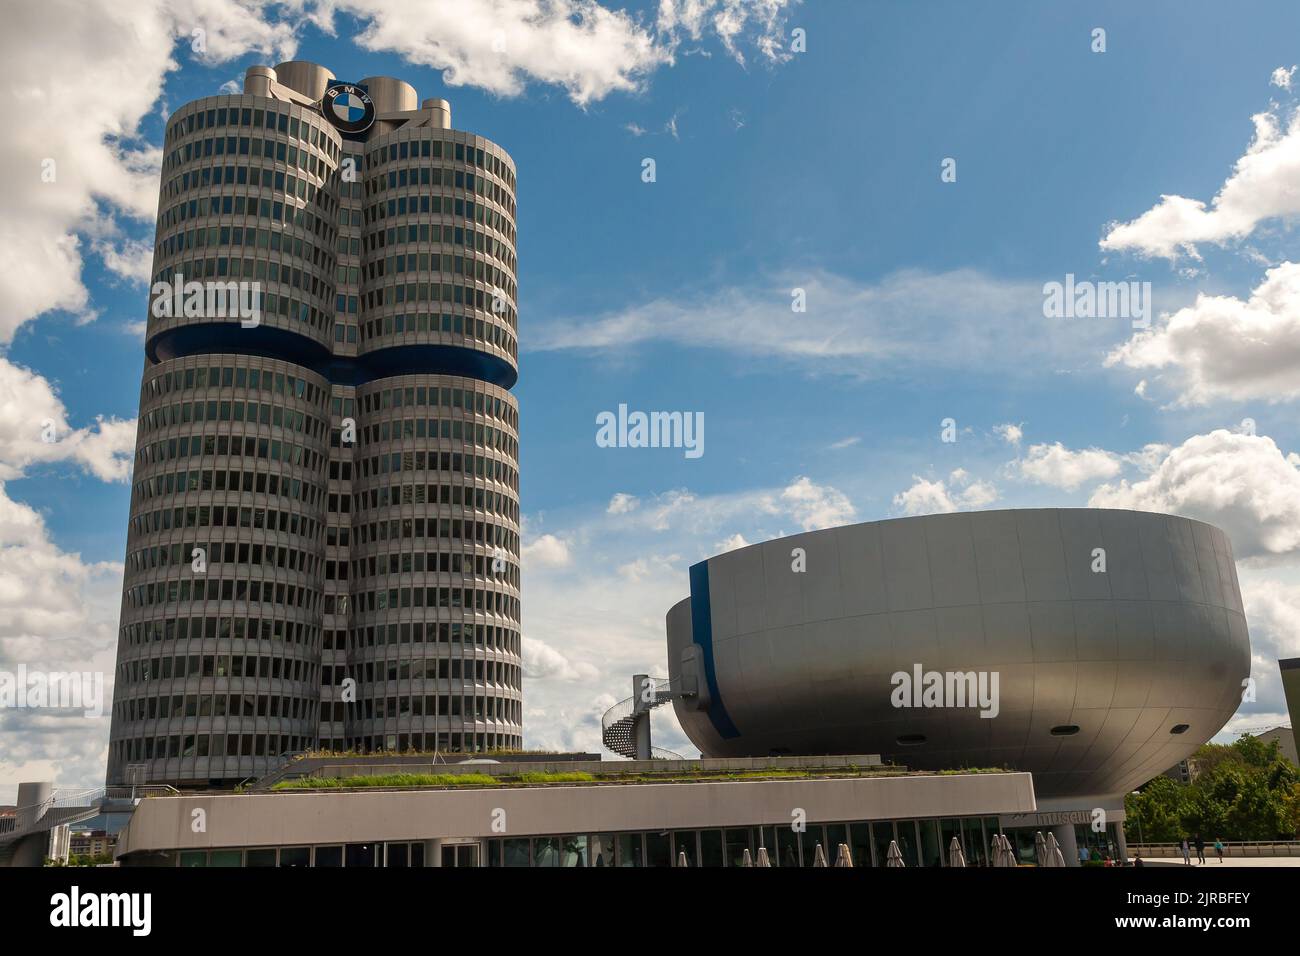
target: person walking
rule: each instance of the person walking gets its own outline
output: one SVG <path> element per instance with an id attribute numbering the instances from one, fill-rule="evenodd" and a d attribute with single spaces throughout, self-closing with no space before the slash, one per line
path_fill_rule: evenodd
<path id="1" fill-rule="evenodd" d="M 1204 865 L 1206 861 L 1204 855 L 1205 843 L 1198 832 L 1194 837 L 1194 845 L 1197 853 L 1199 865 Z"/>
<path id="2" fill-rule="evenodd" d="M 1144 867 L 1145 864 L 1139 851 L 1135 856 L 1133 863 L 1133 867 Z"/>
<path id="3" fill-rule="evenodd" d="M 1089 849 L 1085 843 L 1078 848 L 1078 859 L 1081 864 L 1086 863 L 1090 860 Z"/>
<path id="4" fill-rule="evenodd" d="M 1218 863 L 1223 864 L 1224 846 L 1220 837 L 1215 839 L 1214 848 L 1218 858 Z"/>
<path id="5" fill-rule="evenodd" d="M 1185 835 L 1181 840 L 1180 847 L 1185 865 L 1191 865 L 1190 856 L 1189 843 L 1188 839 Z"/>

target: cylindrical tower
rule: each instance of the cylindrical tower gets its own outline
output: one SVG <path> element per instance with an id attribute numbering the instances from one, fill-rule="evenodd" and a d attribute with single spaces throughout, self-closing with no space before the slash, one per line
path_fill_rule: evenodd
<path id="1" fill-rule="evenodd" d="M 174 113 L 166 131 L 107 780 L 227 786 L 274 769 L 287 753 L 315 749 L 483 751 L 521 746 L 518 451 L 517 354 L 514 164 L 501 147 L 451 128 L 445 100 L 419 102 L 413 88 L 387 77 L 345 85 L 315 63 L 250 68 L 245 94 L 201 99 Z"/>

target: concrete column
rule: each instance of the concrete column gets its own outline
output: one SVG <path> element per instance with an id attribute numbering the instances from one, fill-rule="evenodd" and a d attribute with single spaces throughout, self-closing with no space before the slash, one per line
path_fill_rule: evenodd
<path id="1" fill-rule="evenodd" d="M 36 824 L 46 814 L 53 791 L 53 782 L 29 782 L 19 784 L 17 796 L 16 829 L 20 830 Z"/>
<path id="2" fill-rule="evenodd" d="M 1124 830 L 1124 823 L 1122 821 L 1115 823 L 1116 831 L 1116 838 L 1119 857 L 1122 862 L 1128 862 L 1128 856 L 1126 838 Z"/>
<path id="3" fill-rule="evenodd" d="M 633 738 L 636 760 L 651 760 L 651 732 L 649 711 L 652 707 L 644 698 L 650 678 L 643 674 L 633 676 L 633 713 L 636 717 L 633 727 Z"/>
<path id="4" fill-rule="evenodd" d="M 1067 867 L 1079 867 L 1078 848 L 1073 824 L 1060 824 L 1052 827 L 1052 831 L 1059 845 Z"/>
<path id="5" fill-rule="evenodd" d="M 424 841 L 425 867 L 441 867 L 441 859 L 442 839 L 432 839 Z"/>

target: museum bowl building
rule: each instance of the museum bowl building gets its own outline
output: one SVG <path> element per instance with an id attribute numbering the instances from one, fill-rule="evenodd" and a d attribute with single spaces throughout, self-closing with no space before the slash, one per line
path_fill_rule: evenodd
<path id="1" fill-rule="evenodd" d="M 1160 514 L 1098 509 L 1032 509 L 947 514 L 864 523 L 787 537 L 717 555 L 690 568 L 691 594 L 667 614 L 668 660 L 675 712 L 687 735 L 706 757 L 871 753 L 918 770 L 999 767 L 1031 772 L 1040 809 L 1112 808 L 1122 819 L 1122 795 L 1187 757 L 1222 728 L 1238 706 L 1250 663 L 1249 640 L 1231 544 L 1222 530 L 1198 521 Z"/>

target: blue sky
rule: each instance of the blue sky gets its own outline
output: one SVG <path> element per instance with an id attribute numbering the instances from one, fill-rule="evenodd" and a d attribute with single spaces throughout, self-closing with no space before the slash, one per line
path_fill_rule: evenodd
<path id="1" fill-rule="evenodd" d="M 453 124 L 502 143 L 519 166 L 522 487 L 525 533 L 526 741 L 536 746 L 597 748 L 597 719 L 637 670 L 664 673 L 662 613 L 687 591 L 686 567 L 723 547 L 830 524 L 955 508 L 1103 504 L 1179 511 L 1223 525 L 1238 543 L 1261 692 L 1233 726 L 1274 724 L 1285 717 L 1274 660 L 1300 651 L 1300 445 L 1295 404 L 1300 395 L 1300 279 L 1291 275 L 1300 149 L 1289 70 L 1300 58 L 1300 8 L 1290 3 L 912 3 L 853 0 L 557 3 L 580 18 L 520 19 L 513 0 L 429 3 L 469 25 L 444 31 L 398 4 L 330 5 L 222 1 L 196 19 L 186 3 L 88 4 L 70 41 L 58 1 L 44 6 L 6 38 L 72 69 L 95 63 L 81 83 L 123 92 L 126 106 L 89 95 L 86 136 L 109 143 L 109 165 L 82 169 L 87 186 L 11 187 L 2 200 L 32 228 L 2 238 L 11 251 L 78 236 L 75 267 L 32 272 L 52 289 L 43 301 L 9 288 L 4 360 L 48 381 L 84 445 L 61 457 L 0 441 L 6 499 L 39 513 L 44 552 L 69 560 L 87 656 L 111 661 L 114 569 L 124 553 L 129 447 L 94 423 L 136 417 L 145 301 L 139 241 L 149 239 L 163 112 L 239 79 L 247 66 L 291 57 L 324 63 L 343 79 L 392 74 L 452 103 Z M 1045 319 L 1041 286 L 1065 278 L 1151 281 L 1158 320 L 1140 342 L 1127 319 Z M 706 454 L 690 461 L 679 450 L 598 448 L 594 416 L 618 407 L 704 412 Z M 0 782 L 51 764 L 67 777 L 92 778 L 99 751 L 24 724 L 24 756 L 0 764 Z M 7 158 L 25 179 L 53 133 L 33 119 Z M 36 659 L 44 623 L 0 635 L 0 659 Z M 55 116 L 79 117 L 76 82 L 41 89 Z M 129 16 L 136 22 L 136 52 L 101 42 Z M 503 29 L 508 41 L 492 60 L 482 52 L 483 32 Z M 665 746 L 690 747 L 668 721 L 655 728 Z M 1160 215 L 1161 196 L 1185 197 L 1178 216 Z M 189 48 L 195 22 L 209 31 L 206 51 Z M 1221 348 L 1248 329 L 1260 347 Z M 958 441 L 939 441 L 945 417 L 957 420 Z M 806 30 L 807 52 L 790 52 L 793 29 Z M 807 312 L 791 311 L 792 289 L 806 290 Z M 940 181 L 943 159 L 956 159 L 956 182 Z M 656 161 L 656 182 L 640 178 L 645 157 Z M 1106 30 L 1106 52 L 1091 50 L 1096 27 Z M 1273 275 L 1262 307 L 1246 302 Z"/>

